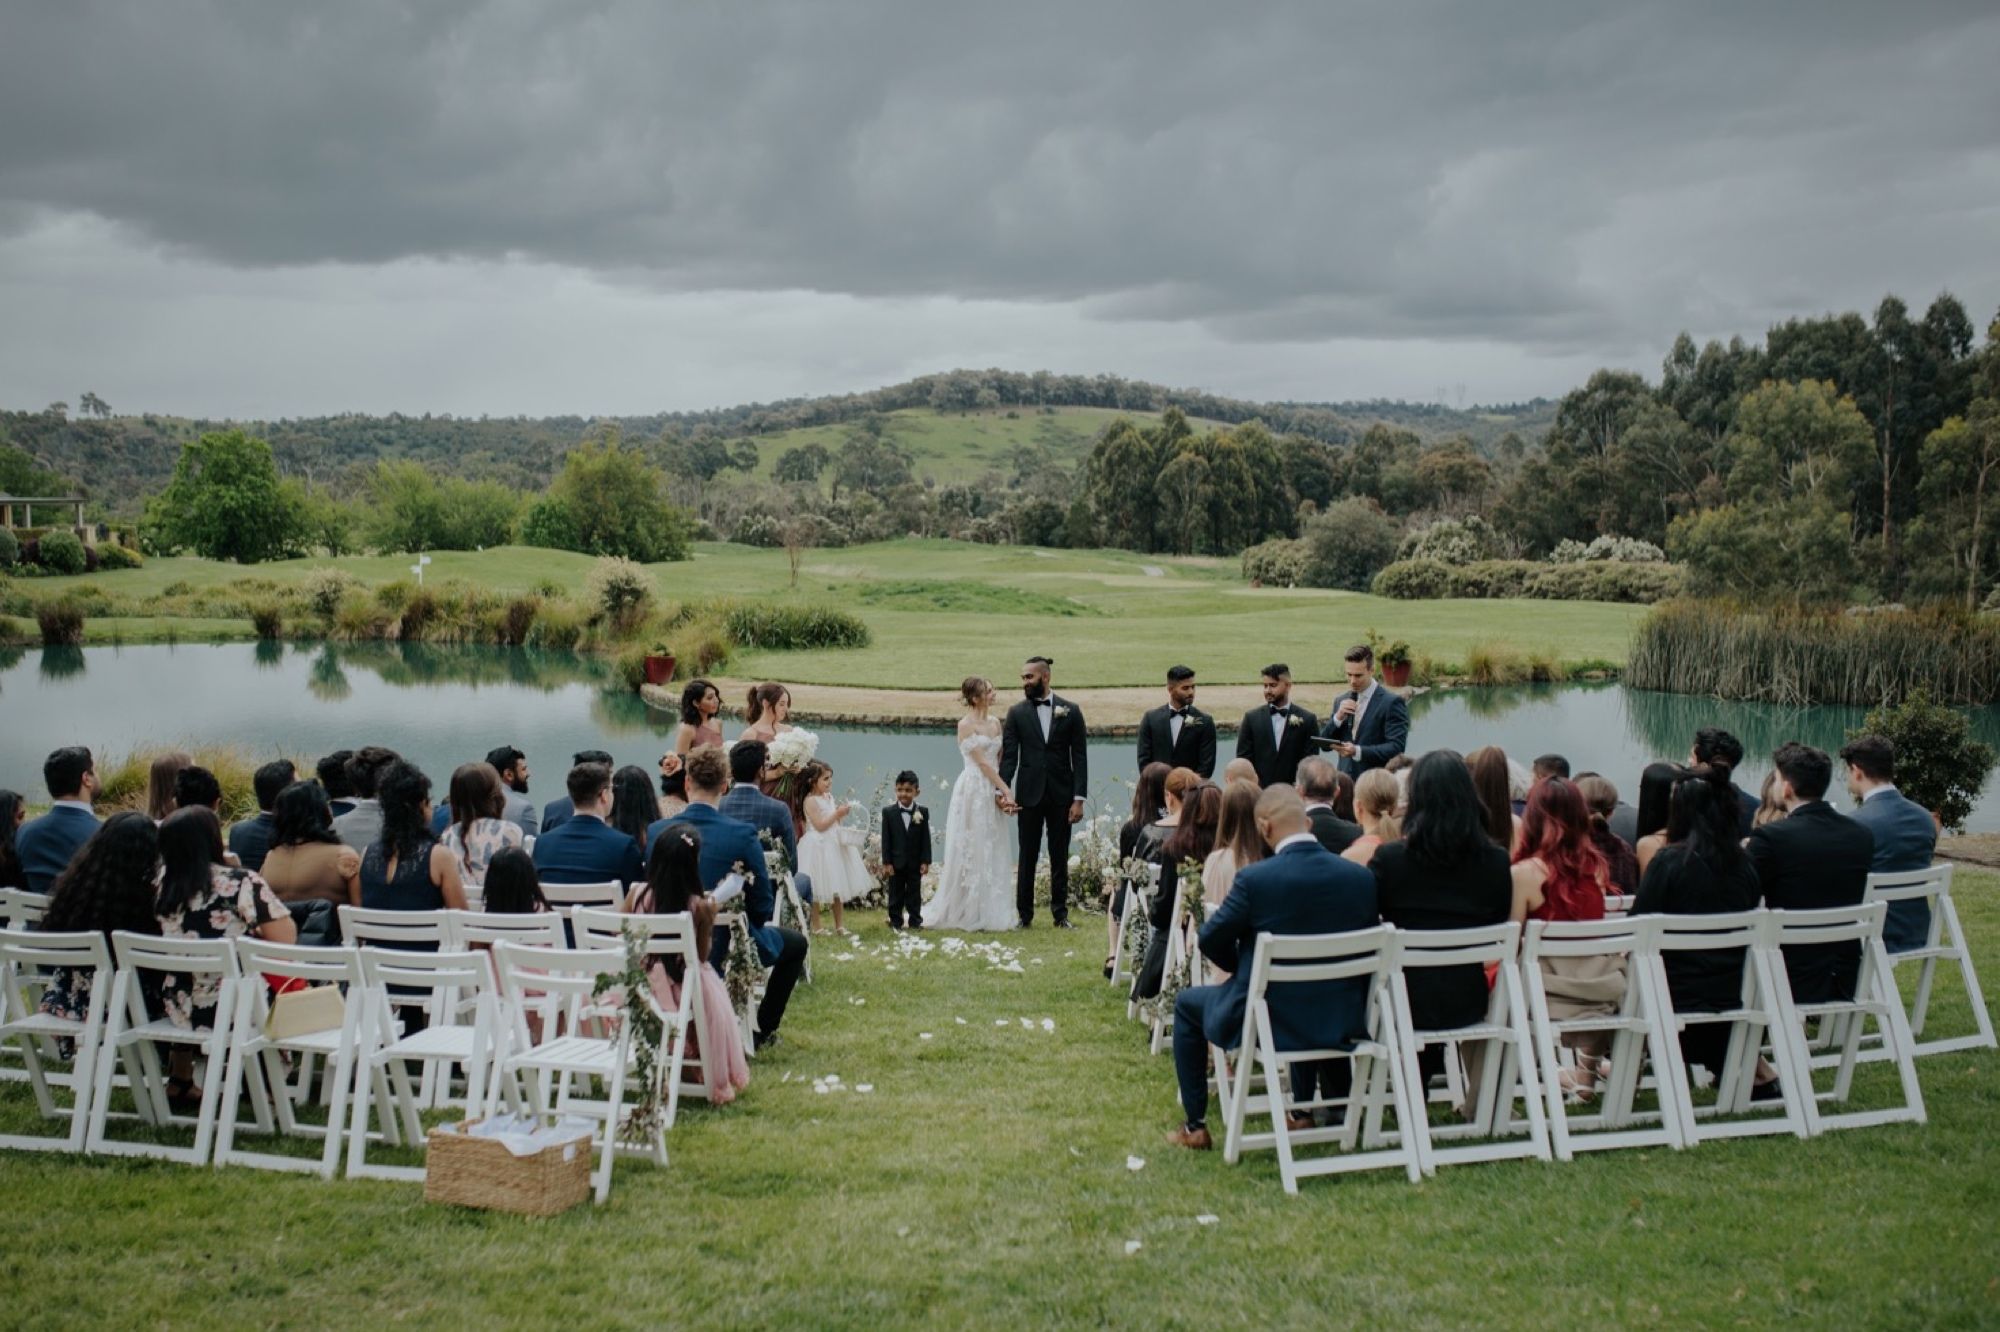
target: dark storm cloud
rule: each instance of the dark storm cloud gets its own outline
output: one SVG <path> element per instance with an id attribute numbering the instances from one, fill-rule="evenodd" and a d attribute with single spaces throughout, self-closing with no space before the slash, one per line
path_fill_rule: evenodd
<path id="1" fill-rule="evenodd" d="M 1993 286 L 2000 177 L 2000 13 L 1989 4 L 1387 4 L 802 3 L 717 5 L 490 3 L 8 3 L 0 44 L 0 229 L 44 213 L 96 213 L 151 241 L 239 268 L 420 258 L 526 259 L 578 266 L 634 286 L 1076 302 L 1103 319 L 1199 322 L 1225 339 L 1479 338 L 1535 347 L 1622 346 L 1685 325 L 1760 331 L 1762 318 L 1835 304 L 1863 268 L 1868 298 L 1898 277 Z"/>

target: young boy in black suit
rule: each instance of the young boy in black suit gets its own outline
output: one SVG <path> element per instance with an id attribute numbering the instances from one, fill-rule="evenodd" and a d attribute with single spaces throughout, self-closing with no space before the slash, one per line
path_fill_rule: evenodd
<path id="1" fill-rule="evenodd" d="M 882 863 L 888 874 L 887 907 L 890 928 L 903 929 L 906 915 L 909 929 L 922 929 L 922 876 L 930 867 L 932 855 L 928 810 L 916 803 L 920 788 L 916 773 L 904 769 L 895 779 L 896 803 L 883 809 L 881 823 Z"/>

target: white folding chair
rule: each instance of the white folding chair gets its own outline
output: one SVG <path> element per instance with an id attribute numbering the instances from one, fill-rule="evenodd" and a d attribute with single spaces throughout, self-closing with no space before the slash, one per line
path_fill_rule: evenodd
<path id="1" fill-rule="evenodd" d="M 1557 1159 L 1569 1162 L 1577 1151 L 1638 1147 L 1684 1147 L 1672 1078 L 1655 1078 L 1660 1109 L 1648 1112 L 1637 1107 L 1642 1068 L 1649 1055 L 1658 1067 L 1670 1039 L 1646 977 L 1660 916 L 1640 916 L 1592 921 L 1528 922 L 1520 965 L 1536 1044 L 1537 1070 L 1548 1112 L 1552 1148 Z M 1561 1020 L 1552 1018 L 1542 958 L 1625 957 L 1626 982 L 1621 1000 L 1612 1013 Z M 1595 1083 L 1596 1110 L 1572 1116 L 1565 1110 L 1558 1051 L 1566 1035 L 1609 1031 L 1611 1075 Z"/>
<path id="2" fill-rule="evenodd" d="M 517 943 L 525 947 L 563 948 L 568 946 L 564 917 L 554 912 L 520 913 L 490 913 L 469 910 L 449 912 L 454 947 L 475 951 L 485 951 L 492 963 L 490 950 L 494 944 L 505 941 Z M 529 996 L 527 1002 L 536 1021 L 553 1020 L 555 1005 L 544 996 Z M 493 963 L 493 976 L 498 986 L 497 963 Z M 461 1000 L 461 1017 L 465 1006 Z"/>
<path id="3" fill-rule="evenodd" d="M 1248 983 L 1241 1061 L 1229 1083 L 1231 1095 L 1225 1105 L 1225 1160 L 1234 1164 L 1244 1151 L 1276 1147 L 1284 1192 L 1295 1194 L 1299 1177 L 1401 1166 L 1413 1183 L 1421 1178 L 1421 1168 L 1411 1132 L 1385 1133 L 1383 1111 L 1393 1109 L 1400 1130 L 1422 1112 L 1396 1062 L 1393 1008 L 1387 985 L 1397 963 L 1398 941 L 1393 927 L 1380 926 L 1367 930 L 1321 935 L 1258 935 Z M 1270 1009 L 1274 994 L 1282 1006 L 1286 987 L 1352 980 L 1368 987 L 1364 1036 L 1350 1049 L 1279 1050 Z M 1341 1125 L 1292 1131 L 1288 1125 L 1287 1077 L 1301 1062 L 1327 1063 L 1348 1060 L 1352 1080 L 1347 1097 L 1328 1096 L 1322 1086 L 1314 1099 L 1294 1102 L 1301 1109 L 1345 1107 Z M 1296 1147 L 1337 1143 L 1338 1154 L 1298 1159 Z M 1252 1115 L 1269 1116 L 1270 1132 L 1247 1133 L 1245 1120 Z M 1262 1097 L 1251 1096 L 1250 1085 L 1260 1071 L 1265 1087 Z M 1211 1046 L 1212 1058 L 1223 1068 L 1227 1052 Z"/>
<path id="4" fill-rule="evenodd" d="M 505 1048 L 498 996 L 486 956 L 472 951 L 421 952 L 364 945 L 358 952 L 363 982 L 354 1110 L 349 1124 L 347 1176 L 421 1180 L 422 1168 L 370 1164 L 365 1156 L 372 1109 L 379 1103 L 383 1138 L 393 1143 L 399 1137 L 415 1147 L 424 1141 L 417 1094 L 411 1087 L 404 1063 L 413 1060 L 440 1070 L 439 1087 L 448 1095 L 450 1069 L 456 1065 L 464 1068 L 466 1118 L 479 1118 L 483 1112 L 492 1065 Z M 393 1009 L 411 1003 L 411 995 L 422 996 L 425 1011 L 454 1014 L 461 996 L 471 1000 L 472 1021 L 458 1026 L 433 1022 L 421 1030 L 400 1035 Z"/>
<path id="5" fill-rule="evenodd" d="M 271 943 L 246 935 L 236 939 L 238 965 L 245 978 L 223 1089 L 214 1163 L 293 1171 L 314 1171 L 331 1180 L 339 1164 L 358 1051 L 363 978 L 354 946 L 332 947 Z M 327 1029 L 280 1036 L 267 1033 L 273 1002 L 266 979 L 274 977 L 312 987 L 346 987 L 341 1022 Z M 321 1140 L 319 1158 L 242 1150 L 236 1146 L 239 1106 L 247 1091 L 256 1132 L 280 1134 Z M 294 1097 L 286 1091 L 285 1058 L 297 1058 L 301 1088 L 308 1086 L 313 1060 L 326 1060 L 327 1118 L 324 1126 L 299 1122 Z"/>
<path id="6" fill-rule="evenodd" d="M 0 889 L 0 929 L 27 930 L 39 926 L 48 904 L 48 895 L 21 889 Z"/>
<path id="7" fill-rule="evenodd" d="M 1117 924 L 1111 981 L 1114 986 L 1122 982 L 1129 987 L 1134 973 L 1129 969 L 1136 959 L 1129 958 L 1128 934 L 1134 911 L 1141 920 L 1148 919 L 1148 909 L 1154 893 L 1158 890 L 1161 866 L 1149 863 L 1145 879 L 1134 878 L 1126 883 L 1123 895 L 1124 911 L 1113 913 Z M 1128 1005 L 1128 1016 L 1133 1010 Z"/>
<path id="8" fill-rule="evenodd" d="M 1520 925 L 1508 922 L 1496 925 L 1441 931 L 1401 931 L 1398 962 L 1391 984 L 1398 1052 L 1414 1112 L 1408 1123 L 1423 1173 L 1434 1174 L 1439 1165 L 1519 1158 L 1551 1159 L 1548 1126 L 1539 1085 L 1526 1001 L 1516 959 L 1520 937 Z M 1416 1028 L 1407 991 L 1410 974 L 1445 967 L 1487 967 L 1496 967 L 1486 1012 L 1481 1022 L 1462 1028 L 1422 1029 Z M 1435 1128 L 1429 1124 L 1425 1082 L 1419 1070 L 1420 1053 L 1426 1046 L 1443 1045 L 1448 1067 L 1455 1065 L 1463 1048 L 1477 1044 L 1466 1104 L 1472 1108 L 1472 1121 Z M 1514 1118 L 1516 1097 L 1522 1101 L 1524 1121 Z"/>
<path id="9" fill-rule="evenodd" d="M 0 889 L 0 929 L 38 930 L 48 902 L 47 895 L 20 889 Z M 28 998 L 39 999 L 41 985 L 40 978 L 35 967 L 23 968 L 19 979 Z M 46 1069 L 46 1061 L 55 1059 L 56 1051 L 54 1044 L 44 1040 L 42 1044 L 45 1063 L 44 1077 L 52 1085 L 67 1085 L 68 1074 Z M 0 1081 L 17 1082 L 30 1080 L 25 1064 L 16 1062 L 0 1065 Z M 13 1042 L 0 1035 L 0 1054 L 19 1056 L 14 1042 L 25 1041 L 28 1037 L 16 1037 Z"/>
<path id="10" fill-rule="evenodd" d="M 592 1134 L 600 1155 L 594 1172 L 595 1200 L 600 1204 L 607 1199 L 621 1130 L 632 1023 L 617 1023 L 603 1036 L 582 1035 L 584 1020 L 604 1008 L 596 993 L 599 976 L 622 973 L 626 959 L 622 949 L 540 949 L 503 941 L 493 947 L 513 1025 L 511 1048 L 495 1065 L 495 1098 L 517 1113 L 532 1112 L 545 1119 L 577 1114 L 601 1121 Z M 527 1028 L 520 996 L 532 989 L 558 999 L 559 1021 L 545 1024 L 537 1040 Z M 596 1078 L 606 1090 L 605 1101 L 582 1101 L 569 1095 L 571 1079 Z M 657 1127 L 649 1147 L 656 1164 L 666 1164 L 664 1130 Z"/>
<path id="11" fill-rule="evenodd" d="M 1607 894 L 1604 903 L 1606 917 L 1621 917 L 1629 914 L 1635 900 L 1635 894 Z"/>
<path id="12" fill-rule="evenodd" d="M 1162 993 L 1165 993 L 1167 978 L 1176 975 L 1178 970 L 1193 967 L 1191 984 L 1200 984 L 1198 947 L 1191 928 L 1191 911 L 1186 896 L 1186 884 L 1177 884 L 1177 893 L 1172 917 L 1169 924 L 1162 976 Z M 1149 1049 L 1155 1055 L 1162 1053 L 1169 1045 L 1173 1024 L 1171 1006 L 1162 1004 L 1154 1006 L 1149 1019 L 1151 1030 Z"/>
<path id="13" fill-rule="evenodd" d="M 765 977 L 742 1002 L 733 1016 L 739 1025 L 746 1055 L 755 1056 L 755 1014 L 768 982 L 768 972 L 764 972 Z M 755 940 L 748 935 L 748 919 L 740 913 L 718 913 L 712 928 L 718 932 L 727 929 L 731 931 L 732 947 L 739 938 L 746 947 L 756 948 Z"/>
<path id="14" fill-rule="evenodd" d="M 85 1148 L 96 1064 L 100 1058 L 109 996 L 114 988 L 112 958 L 100 931 L 43 933 L 33 929 L 0 929 L 0 1041 L 16 1041 L 23 1067 L 9 1071 L 32 1085 L 40 1114 L 46 1119 L 67 1121 L 64 1137 L 0 1134 L 0 1148 L 81 1151 Z M 75 986 L 89 985 L 89 999 L 83 1020 L 66 1019 L 38 1011 L 39 998 L 49 975 L 58 969 L 70 973 Z M 66 1081 L 47 1067 L 44 1042 L 51 1053 L 58 1038 L 74 1041 L 74 1058 Z M 70 1095 L 68 1108 L 58 1105 L 50 1089 L 66 1082 Z"/>
<path id="15" fill-rule="evenodd" d="M 219 1111 L 225 1063 L 244 984 L 232 940 L 150 936 L 120 930 L 111 938 L 116 965 L 100 1057 L 96 1063 L 86 1150 L 92 1153 L 147 1156 L 194 1165 L 208 1164 Z M 216 986 L 214 1027 L 203 1029 L 181 1027 L 169 1019 L 148 1017 L 140 972 L 170 974 L 188 987 L 205 981 Z M 108 1138 L 106 1134 L 114 1077 L 122 1064 L 140 1119 L 157 1127 L 193 1128 L 196 1137 L 189 1147 Z M 159 1045 L 188 1047 L 204 1061 L 199 1081 L 203 1090 L 198 1113 L 191 1118 L 170 1113 Z"/>
<path id="16" fill-rule="evenodd" d="M 580 906 L 596 909 L 619 910 L 627 897 L 626 885 L 616 880 L 579 884 L 557 884 L 545 882 L 541 885 L 544 897 L 551 910 L 566 917 L 572 908 Z"/>
<path id="17" fill-rule="evenodd" d="M 1999 1045 L 1950 891 L 1954 865 L 1946 861 L 1918 871 L 1870 873 L 1864 902 L 1928 901 L 1931 922 L 1925 944 L 1918 949 L 1886 953 L 1892 968 L 1919 962 L 1919 979 L 1907 1018 L 1916 1057 Z M 1949 962 L 1958 969 L 1975 1027 L 1972 1034 L 1923 1040 L 1935 975 L 1940 962 Z M 1889 1058 L 1888 1050 L 1877 1040 L 1866 1043 L 1858 1057 L 1865 1062 Z"/>
<path id="18" fill-rule="evenodd" d="M 711 1020 L 702 997 L 699 968 L 708 964 L 697 956 L 695 927 L 690 914 L 628 914 L 577 908 L 571 916 L 580 948 L 599 950 L 626 949 L 627 932 L 636 935 L 649 959 L 678 960 L 683 978 L 676 1006 L 671 1010 L 661 1005 L 648 985 L 641 999 L 662 1023 L 661 1042 L 654 1055 L 654 1068 L 660 1077 L 664 1103 L 662 1129 L 672 1129 L 682 1092 L 706 1096 L 707 1082 L 688 1081 L 687 1074 L 698 1069 L 705 1080 L 725 1074 L 712 1052 L 717 1048 L 709 1035 Z M 715 1014 L 714 1021 L 731 1022 L 730 1014 Z M 688 1033 L 694 1033 L 695 1052 L 689 1051 Z"/>
<path id="19" fill-rule="evenodd" d="M 1790 1061 L 1783 1073 L 1799 1096 L 1808 1134 L 1901 1122 L 1925 1123 L 1926 1113 L 1915 1069 L 1913 1041 L 1880 930 L 1887 904 L 1880 901 L 1852 907 L 1771 912 L 1773 930 L 1767 948 L 1773 950 L 1780 1014 L 1790 1039 L 1774 1042 L 1775 1056 Z M 1860 952 L 1853 997 L 1802 1001 L 1793 997 L 1786 948 L 1856 943 Z M 1890 1108 L 1834 1113 L 1822 1112 L 1821 1103 L 1846 1104 L 1869 1020 L 1875 1021 L 1887 1059 L 1894 1062 L 1901 1084 L 1902 1104 Z M 1840 1033 L 1833 1088 L 1819 1092 L 1814 1082 L 1813 1061 L 1803 1038 L 1804 1024 L 1814 1019 Z"/>
<path id="20" fill-rule="evenodd" d="M 797 891 L 794 873 L 788 872 L 772 874 L 772 880 L 777 891 L 776 909 L 771 924 L 785 926 L 809 934 L 809 912 Z M 809 985 L 813 981 L 810 948 L 802 962 L 801 980 Z"/>
<path id="21" fill-rule="evenodd" d="M 405 950 L 433 952 L 458 948 L 454 917 L 457 913 L 448 909 L 413 911 L 361 907 L 343 904 L 338 909 L 344 943 L 356 946 L 380 946 Z M 396 998 L 397 1005 L 423 1007 L 427 1024 L 447 1026 L 457 1021 L 452 996 L 436 993 Z M 422 1104 L 433 1108 L 441 1104 L 444 1093 L 438 1082 L 438 1067 L 425 1063 L 421 1091 Z"/>
<path id="22" fill-rule="evenodd" d="M 1653 1000 L 1669 1039 L 1654 1055 L 1656 1081 L 1671 1080 L 1675 1094 L 1670 1099 L 1680 1118 L 1681 1137 L 1688 1147 L 1706 1140 L 1781 1133 L 1807 1137 L 1802 1090 L 1781 1077 L 1778 1097 L 1760 1103 L 1751 1101 L 1758 1061 L 1767 1036 L 1774 1046 L 1796 1044 L 1800 1034 L 1780 1020 L 1778 995 L 1781 984 L 1775 963 L 1774 922 L 1769 912 L 1752 910 L 1710 915 L 1659 915 L 1650 949 L 1642 957 Z M 1670 960 L 1680 952 L 1742 952 L 1740 999 L 1734 1007 L 1718 1011 L 1681 1011 L 1674 1006 L 1668 973 Z M 1729 1041 L 1720 1067 L 1708 1070 L 1715 1078 L 1716 1096 L 1712 1105 L 1696 1106 L 1691 1076 L 1680 1038 L 1690 1027 L 1729 1025 Z M 1790 1060 L 1783 1055 L 1776 1061 L 1782 1069 Z"/>

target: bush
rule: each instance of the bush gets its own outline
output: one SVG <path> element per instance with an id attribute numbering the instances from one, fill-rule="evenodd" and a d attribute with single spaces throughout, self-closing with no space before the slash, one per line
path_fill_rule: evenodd
<path id="1" fill-rule="evenodd" d="M 499 633 L 500 643 L 510 646 L 518 646 L 525 643 L 541 607 L 540 599 L 534 596 L 515 598 L 506 605 Z"/>
<path id="2" fill-rule="evenodd" d="M 1427 559 L 1457 566 L 1496 559 L 1503 551 L 1499 534 L 1481 517 L 1473 515 L 1462 519 L 1441 519 L 1405 536 L 1397 549 L 1396 560 Z"/>
<path id="3" fill-rule="evenodd" d="M 275 640 L 280 637 L 282 630 L 282 611 L 275 603 L 259 603 L 251 609 L 251 618 L 258 640 Z"/>
<path id="4" fill-rule="evenodd" d="M 43 603 L 37 607 L 36 615 L 43 644 L 47 646 L 74 646 L 82 643 L 86 616 L 83 606 L 74 598 L 65 598 Z"/>
<path id="5" fill-rule="evenodd" d="M 645 680 L 645 667 L 647 652 L 644 647 L 631 647 L 617 654 L 613 662 L 613 673 L 631 692 L 637 692 Z"/>
<path id="6" fill-rule="evenodd" d="M 193 591 L 192 584 L 185 580 L 177 580 L 163 589 L 163 595 L 169 597 L 190 595 Z"/>
<path id="7" fill-rule="evenodd" d="M 724 629 L 737 644 L 750 648 L 783 649 L 851 648 L 868 646 L 872 638 L 866 623 L 850 613 L 825 607 L 762 604 L 736 606 L 723 617 Z"/>
<path id="8" fill-rule="evenodd" d="M 412 590 L 402 605 L 399 623 L 399 637 L 405 640 L 417 640 L 422 638 L 427 628 L 439 617 L 441 606 L 437 595 L 425 587 Z"/>
<path id="9" fill-rule="evenodd" d="M 1972 737 L 1970 720 L 1964 712 L 1932 702 L 1927 691 L 1919 687 L 1900 704 L 1869 711 L 1861 728 L 1847 732 L 1850 740 L 1867 733 L 1882 736 L 1893 744 L 1896 756 L 1896 785 L 1902 794 L 1934 813 L 1945 830 L 1957 830 L 1969 816 L 1995 762 L 1994 748 Z"/>
<path id="10" fill-rule="evenodd" d="M 400 580 L 382 585 L 375 590 L 375 599 L 382 609 L 392 615 L 399 614 L 416 590 L 415 584 L 407 580 Z"/>
<path id="11" fill-rule="evenodd" d="M 362 641 L 384 637 L 390 618 L 366 592 L 357 588 L 342 599 L 332 619 L 331 630 L 338 637 L 351 641 Z"/>
<path id="12" fill-rule="evenodd" d="M 225 823 L 254 816 L 258 811 L 254 787 L 254 770 L 272 756 L 267 754 L 259 758 L 239 749 L 197 746 L 190 750 L 194 763 L 214 773 L 223 792 L 221 817 Z M 101 756 L 98 766 L 100 785 L 96 803 L 102 809 L 144 809 L 151 764 L 162 751 L 139 750 L 125 756 Z M 295 757 L 294 762 L 303 771 L 310 772 L 309 764 Z"/>
<path id="13" fill-rule="evenodd" d="M 96 552 L 99 558 L 99 567 L 106 571 L 129 570 L 143 567 L 144 559 L 137 551 L 122 545 L 110 544 L 97 547 Z"/>
<path id="14" fill-rule="evenodd" d="M 325 621 L 332 621 L 349 592 L 359 586 L 358 580 L 344 570 L 329 567 L 313 570 L 303 582 L 302 590 L 305 603 L 312 613 Z"/>
<path id="15" fill-rule="evenodd" d="M 1447 564 L 1433 560 L 1408 560 L 1390 564 L 1379 571 L 1372 580 L 1371 589 L 1375 596 L 1407 600 L 1444 598 L 1453 595 L 1453 572 Z"/>
<path id="16" fill-rule="evenodd" d="M 1590 561 L 1611 561 L 1625 563 L 1660 563 L 1666 561 L 1666 553 L 1659 547 L 1642 539 L 1603 534 L 1586 545 L 1573 539 L 1563 539 L 1549 555 L 1549 563 L 1568 564 Z"/>
<path id="17" fill-rule="evenodd" d="M 11 569 L 20 561 L 20 543 L 11 530 L 0 526 L 0 569 Z"/>
<path id="18" fill-rule="evenodd" d="M 1452 570 L 1453 596 L 1476 599 L 1504 599 L 1526 597 L 1529 580 L 1542 567 L 1526 560 L 1487 560 L 1465 565 Z"/>
<path id="19" fill-rule="evenodd" d="M 526 644 L 531 646 L 566 650 L 575 648 L 586 628 L 584 614 L 575 604 L 566 600 L 557 599 L 543 603 L 526 637 Z"/>
<path id="20" fill-rule="evenodd" d="M 1396 524 L 1370 500 L 1349 497 L 1334 504 L 1310 522 L 1302 539 L 1309 544 L 1305 583 L 1314 587 L 1366 589 L 1375 573 L 1393 560 L 1397 543 Z"/>
<path id="21" fill-rule="evenodd" d="M 39 562 L 55 574 L 73 575 L 84 573 L 88 567 L 84 543 L 73 532 L 58 530 L 49 533 L 40 539 L 38 546 Z"/>
<path id="22" fill-rule="evenodd" d="M 534 595 L 544 600 L 552 600 L 561 598 L 567 594 L 567 588 L 561 583 L 551 578 L 544 578 L 539 580 L 532 586 L 531 591 Z"/>
<path id="23" fill-rule="evenodd" d="M 586 582 L 586 594 L 589 600 L 614 627 L 622 631 L 628 630 L 642 617 L 653 598 L 655 587 L 651 578 L 637 562 L 621 556 L 612 556 L 598 560 L 591 570 Z"/>
<path id="24" fill-rule="evenodd" d="M 1303 539 L 1278 538 L 1245 549 L 1241 557 L 1243 578 L 1269 586 L 1290 588 L 1304 584 L 1309 554 L 1309 544 Z"/>

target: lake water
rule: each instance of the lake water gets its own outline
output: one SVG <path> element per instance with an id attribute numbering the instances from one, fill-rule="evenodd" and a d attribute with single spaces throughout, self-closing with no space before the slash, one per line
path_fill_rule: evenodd
<path id="1" fill-rule="evenodd" d="M 505 742 L 529 753 L 538 798 L 557 796 L 572 752 L 595 747 L 650 770 L 668 744 L 676 721 L 611 682 L 605 663 L 571 654 L 488 648 L 444 648 L 418 644 L 292 645 L 268 643 L 24 650 L 0 648 L 0 785 L 41 797 L 40 762 L 50 749 L 86 743 L 101 757 L 164 744 L 229 744 L 257 755 L 312 755 L 376 742 L 396 749 L 432 775 L 440 798 L 452 767 Z M 1834 751 L 1863 713 L 1855 708 L 1788 709 L 1634 690 L 1606 684 L 1482 688 L 1425 694 L 1413 702 L 1412 752 L 1447 746 L 1464 751 L 1493 742 L 1524 763 L 1543 752 L 1563 753 L 1577 771 L 1600 770 L 1634 799 L 1640 770 L 1655 758 L 1682 759 L 1697 728 L 1720 724 L 1742 739 L 1750 756 L 1743 781 L 1753 791 L 1775 746 L 1795 737 Z M 950 733 L 819 726 L 821 754 L 836 770 L 835 786 L 866 800 L 901 767 L 919 772 L 931 804 L 944 802 L 938 779 L 956 776 L 961 764 Z M 1122 807 L 1129 794 L 1106 785 L 1133 776 L 1133 742 L 1122 738 L 1090 746 L 1094 795 Z M 2000 784 L 1990 782 L 1968 826 L 1973 831 L 2000 831 Z M 2000 746 L 2000 706 L 1974 713 L 1980 738 Z M 1304 696 L 1303 703 L 1324 708 L 1326 699 Z"/>

